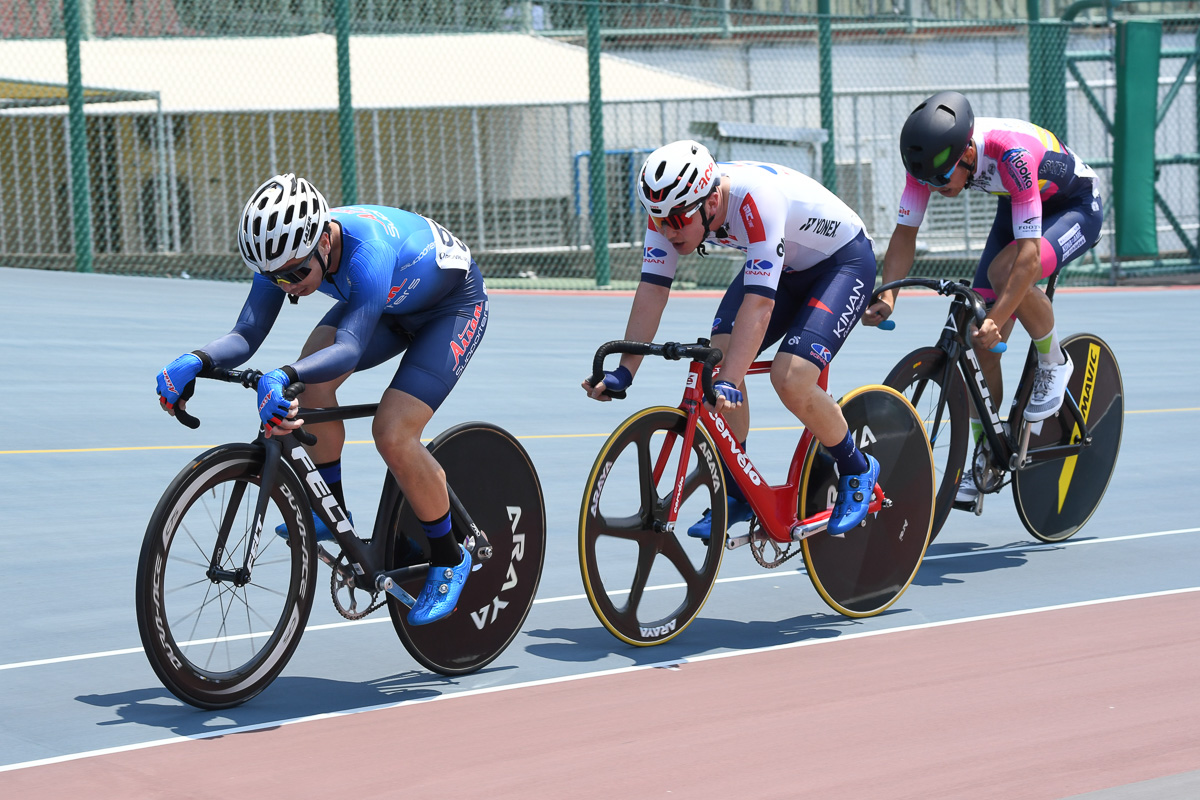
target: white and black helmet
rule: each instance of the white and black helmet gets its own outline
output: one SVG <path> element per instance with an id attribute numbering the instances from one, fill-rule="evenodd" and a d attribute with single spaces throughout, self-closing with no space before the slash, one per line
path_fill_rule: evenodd
<path id="1" fill-rule="evenodd" d="M 243 209 L 238 235 L 239 250 L 246 265 L 256 273 L 270 274 L 279 270 L 288 262 L 298 258 L 303 258 L 313 251 L 330 218 L 328 206 L 324 197 L 309 182 L 290 173 L 286 173 L 267 179 L 253 194 Z"/>
<path id="2" fill-rule="evenodd" d="M 704 199 L 718 186 L 720 178 L 713 157 L 702 144 L 691 140 L 680 140 L 658 148 L 647 157 L 638 179 L 637 194 L 642 205 L 652 217 L 663 218 L 682 211 Z"/>

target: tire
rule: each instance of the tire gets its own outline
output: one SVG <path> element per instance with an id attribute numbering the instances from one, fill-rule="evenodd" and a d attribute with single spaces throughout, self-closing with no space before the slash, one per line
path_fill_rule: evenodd
<path id="1" fill-rule="evenodd" d="M 514 437 L 500 428 L 486 423 L 472 422 L 458 425 L 437 436 L 427 447 L 445 471 L 446 479 L 476 526 L 485 533 L 493 549 L 493 557 L 474 568 L 465 584 L 455 612 L 432 624 L 411 627 L 407 621 L 408 608 L 389 595 L 387 607 L 397 634 L 412 657 L 429 670 L 445 675 L 461 675 L 476 671 L 494 660 L 506 649 L 519 632 L 533 604 L 544 563 L 546 531 L 545 507 L 540 482 L 530 457 Z M 428 552 L 428 544 L 418 520 L 402 495 L 392 513 L 393 531 L 386 556 L 389 570 L 403 566 L 398 555 L 406 550 L 398 546 L 407 537 Z M 402 588 L 416 598 L 424 584 L 423 576 L 403 582 Z M 467 533 L 456 528 L 455 533 L 461 541 Z"/>
<path id="2" fill-rule="evenodd" d="M 215 566 L 228 572 L 241 568 L 252 537 L 252 526 L 263 464 L 262 445 L 237 444 L 214 448 L 195 459 L 174 479 L 158 503 L 147 528 L 139 560 L 136 584 L 137 619 L 143 645 L 153 670 L 172 693 L 189 704 L 210 710 L 237 706 L 263 691 L 286 665 L 299 642 L 312 607 L 316 576 L 316 555 L 309 507 L 303 489 L 292 471 L 281 464 L 269 502 L 249 583 L 239 586 L 230 578 L 214 580 L 207 576 L 216 551 L 220 553 Z M 287 543 L 275 535 L 275 526 L 286 523 L 290 537 Z M 231 524 L 224 542 L 218 545 L 222 520 Z"/>
<path id="3" fill-rule="evenodd" d="M 658 407 L 642 410 L 621 423 L 600 450 L 589 477 L 580 510 L 579 541 L 580 568 L 588 600 L 600 621 L 616 638 L 635 646 L 657 645 L 677 637 L 699 614 L 715 583 L 724 552 L 727 510 L 726 495 L 718 452 L 707 431 L 701 425 L 696 426 L 675 526 L 668 526 L 687 416 L 678 408 Z M 705 509 L 712 509 L 711 535 L 707 544 L 679 529 L 700 519 Z"/>
<path id="4" fill-rule="evenodd" d="M 912 404 L 923 421 L 932 447 L 937 488 L 934 517 L 930 541 L 937 537 L 952 508 L 971 444 L 969 401 L 962 375 L 955 365 L 951 368 L 938 430 L 934 431 L 933 426 L 937 419 L 938 403 L 942 393 L 944 370 L 947 354 L 935 346 L 916 350 L 904 357 L 885 378 L 884 384 L 900 392 Z"/>
<path id="5" fill-rule="evenodd" d="M 1103 340 L 1091 334 L 1078 334 L 1063 341 L 1062 346 L 1076 365 L 1068 386 L 1069 396 L 1076 398 L 1093 441 L 1075 456 L 1036 463 L 1013 473 L 1013 495 L 1018 515 L 1028 531 L 1037 539 L 1051 543 L 1064 541 L 1076 533 L 1091 517 L 1102 500 L 1115 468 L 1123 431 L 1123 381 L 1115 356 Z M 1035 428 L 1030 438 L 1029 450 L 1073 443 L 1078 437 L 1078 428 L 1071 412 L 1064 408 Z"/>
<path id="6" fill-rule="evenodd" d="M 830 607 L 849 617 L 868 617 L 884 612 L 904 593 L 920 567 L 930 536 L 934 506 L 934 469 L 932 453 L 921 418 L 900 393 L 886 386 L 868 386 L 854 390 L 839 402 L 858 448 L 874 456 L 880 463 L 879 483 L 892 505 L 868 517 L 863 525 L 838 538 L 822 532 L 802 540 L 802 552 L 814 587 Z M 805 456 L 800 509 L 801 519 L 833 506 L 838 484 L 832 458 L 814 438 Z"/>

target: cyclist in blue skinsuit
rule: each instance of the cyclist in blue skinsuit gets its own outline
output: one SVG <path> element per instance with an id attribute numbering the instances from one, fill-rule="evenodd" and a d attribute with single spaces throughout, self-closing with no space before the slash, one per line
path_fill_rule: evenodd
<path id="1" fill-rule="evenodd" d="M 169 414 L 186 407 L 187 387 L 207 366 L 236 367 L 251 357 L 265 339 L 285 301 L 321 292 L 337 301 L 309 336 L 297 361 L 267 373 L 259 383 L 258 409 L 267 436 L 299 427 L 304 420 L 295 418 L 298 404 L 281 396 L 289 383 L 304 381 L 306 406 L 336 407 L 336 390 L 350 374 L 381 364 L 400 353 L 404 355 L 374 418 L 373 436 L 378 449 L 421 523 L 430 544 L 432 569 L 408 619 L 411 624 L 430 623 L 452 613 L 471 569 L 471 557 L 452 535 L 444 471 L 420 441 L 424 428 L 456 383 L 484 335 L 488 317 L 488 299 L 482 276 L 466 245 L 433 220 L 400 209 L 377 206 L 355 206 L 329 209 L 323 196 L 306 180 L 286 173 L 272 177 L 256 190 L 244 208 L 237 238 L 243 260 L 255 274 L 247 299 L 233 331 L 169 363 L 157 376 L 159 402 Z M 319 441 L 307 450 L 323 479 L 344 509 L 340 457 L 345 438 L 344 424 L 339 421 L 309 426 Z M 316 521 L 318 539 L 333 538 L 322 522 Z"/>

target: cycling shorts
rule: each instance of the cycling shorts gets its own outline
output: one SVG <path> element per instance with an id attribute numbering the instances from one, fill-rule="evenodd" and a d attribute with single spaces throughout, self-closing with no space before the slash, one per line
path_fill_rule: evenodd
<path id="1" fill-rule="evenodd" d="M 877 268 L 871 240 L 862 232 L 828 258 L 805 270 L 784 273 L 780 279 L 768 328 L 758 350 L 759 354 L 779 340 L 779 352 L 787 352 L 808 360 L 822 369 L 829 364 L 861 317 L 874 286 Z M 743 272 L 739 272 L 721 301 L 712 328 L 712 334 L 731 333 L 737 312 L 745 295 Z"/>
<path id="2" fill-rule="evenodd" d="M 382 315 L 355 368 L 356 372 L 375 367 L 400 353 L 404 354 L 389 387 L 412 395 L 436 411 L 456 384 L 484 336 L 488 319 L 488 298 L 477 265 L 472 261 L 467 281 L 431 309 L 412 315 Z M 336 327 L 346 306 L 340 303 L 325 315 L 320 324 Z"/>
<path id="3" fill-rule="evenodd" d="M 1075 197 L 1049 201 L 1043 205 L 1042 237 L 1040 241 L 1041 278 L 1048 278 L 1058 272 L 1061 268 L 1092 248 L 1100 240 L 1103 217 L 1103 206 L 1100 196 L 1086 193 Z M 1003 249 L 1014 241 L 1011 200 L 1002 197 L 997 206 L 996 216 L 971 286 L 986 300 L 991 301 L 997 297 L 988 277 L 988 268 Z"/>

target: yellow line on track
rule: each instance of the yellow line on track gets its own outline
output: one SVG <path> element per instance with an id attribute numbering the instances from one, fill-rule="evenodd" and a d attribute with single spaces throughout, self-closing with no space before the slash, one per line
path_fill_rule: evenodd
<path id="1" fill-rule="evenodd" d="M 174 450 L 189 450 L 198 451 L 216 446 L 212 444 L 196 444 L 192 445 L 169 445 L 57 449 L 25 450 L 0 450 L 0 455 L 62 454 Z M 608 437 L 610 433 L 582 433 L 580 434 L 553 434 L 517 436 L 517 440 L 592 438 Z M 1179 413 L 1200 412 L 1200 406 L 1189 408 L 1157 409 L 1126 411 L 1125 415 L 1140 414 Z M 760 432 L 802 430 L 802 426 L 752 427 L 750 432 Z M 374 444 L 373 440 L 353 440 L 345 444 Z M 428 443 L 431 438 L 421 440 Z"/>

